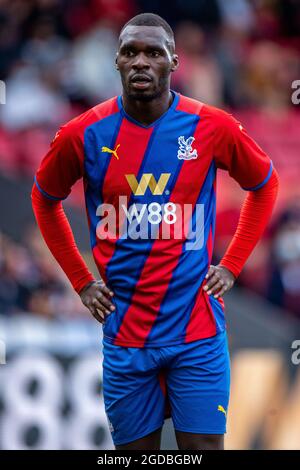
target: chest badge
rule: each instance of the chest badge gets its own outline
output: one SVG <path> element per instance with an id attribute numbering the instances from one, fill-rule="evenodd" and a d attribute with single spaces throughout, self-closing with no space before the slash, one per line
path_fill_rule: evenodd
<path id="1" fill-rule="evenodd" d="M 177 155 L 178 159 L 190 160 L 191 159 L 196 159 L 198 156 L 197 150 L 192 148 L 192 145 L 195 139 L 195 138 L 191 136 L 189 137 L 185 140 L 184 136 L 179 136 L 178 141 L 179 147 Z"/>
<path id="2" fill-rule="evenodd" d="M 116 149 L 111 149 L 105 146 L 102 147 L 101 151 L 104 152 L 113 154 L 119 161 L 119 155 L 118 157 L 117 151 L 120 146 L 120 144 L 119 144 L 114 148 Z"/>

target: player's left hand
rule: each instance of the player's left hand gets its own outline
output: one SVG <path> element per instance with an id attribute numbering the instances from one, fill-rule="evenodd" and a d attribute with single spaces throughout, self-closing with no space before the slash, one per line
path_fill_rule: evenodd
<path id="1" fill-rule="evenodd" d="M 234 284 L 235 280 L 233 273 L 224 267 L 219 265 L 213 266 L 215 265 L 210 265 L 209 271 L 205 277 L 206 283 L 203 288 L 207 293 L 209 295 L 213 294 L 215 298 L 221 297 L 224 293 L 231 289 Z"/>

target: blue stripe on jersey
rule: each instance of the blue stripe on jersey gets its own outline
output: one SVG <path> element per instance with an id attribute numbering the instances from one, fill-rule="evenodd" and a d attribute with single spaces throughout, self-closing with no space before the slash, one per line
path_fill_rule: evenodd
<path id="1" fill-rule="evenodd" d="M 110 158 L 101 158 L 101 148 L 108 145 L 112 148 L 114 148 L 121 124 L 122 120 L 122 115 L 118 112 L 111 115 L 87 127 L 84 134 L 84 144 L 85 158 L 84 162 L 85 172 L 88 176 L 88 185 L 85 193 L 87 210 L 90 218 L 90 241 L 92 250 L 96 244 L 96 228 L 101 216 L 96 215 L 97 208 L 103 203 L 102 189 L 105 176 L 110 162 Z"/>
<path id="2" fill-rule="evenodd" d="M 216 334 L 224 330 L 225 324 L 225 317 L 223 308 L 218 299 L 214 298 L 213 295 L 209 295 L 211 296 L 208 296 L 210 304 L 212 308 L 214 315 L 216 323 Z"/>
<path id="3" fill-rule="evenodd" d="M 216 176 L 216 167 L 214 161 L 212 161 L 203 185 L 201 189 L 196 204 L 204 204 L 204 234 L 202 247 L 196 250 L 187 250 L 187 243 L 191 243 L 191 240 L 184 242 L 178 263 L 174 271 L 165 296 L 162 303 L 156 320 L 147 338 L 145 345 L 149 342 L 153 343 L 162 337 L 167 344 L 180 337 L 184 340 L 185 333 L 199 288 L 202 283 L 207 270 L 208 262 L 208 256 L 207 243 L 211 225 L 215 217 L 215 193 L 213 184 Z M 192 215 L 191 225 L 195 232 L 196 218 L 196 206 Z"/>
<path id="4" fill-rule="evenodd" d="M 135 203 L 146 204 L 157 201 L 160 205 L 168 202 L 184 160 L 177 159 L 178 143 L 178 137 L 181 135 L 193 136 L 199 120 L 199 116 L 186 113 L 172 109 L 168 114 L 168 118 L 160 120 L 154 130 L 137 177 L 138 182 L 144 173 L 152 173 L 157 181 L 162 173 L 170 173 L 171 175 L 166 188 L 169 192 L 159 196 L 152 195 L 148 187 L 144 196 L 138 196 L 132 195 L 128 205 Z M 109 323 L 113 330 L 117 333 L 121 324 L 123 317 L 130 305 L 135 286 L 139 279 L 144 265 L 151 250 L 154 239 L 142 239 L 134 240 L 130 238 L 121 238 L 117 241 L 115 251 L 107 267 L 106 272 L 111 288 L 119 293 L 115 300 L 116 307 L 118 311 L 118 315 L 113 318 L 110 315 Z M 129 253 L 134 253 L 134 262 L 133 264 Z M 103 332 L 109 335 L 105 324 Z M 118 325 L 113 323 L 118 321 Z"/>

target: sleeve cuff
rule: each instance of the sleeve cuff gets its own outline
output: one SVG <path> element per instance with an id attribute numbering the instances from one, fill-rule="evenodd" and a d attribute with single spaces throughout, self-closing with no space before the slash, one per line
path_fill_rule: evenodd
<path id="1" fill-rule="evenodd" d="M 49 199 L 59 201 L 63 200 L 67 198 L 67 196 L 65 197 L 59 197 L 53 196 L 48 193 L 42 189 L 37 181 L 36 175 L 34 178 L 34 181 L 38 189 L 43 195 Z"/>
<path id="2" fill-rule="evenodd" d="M 257 185 L 253 187 L 244 187 L 241 189 L 248 191 L 253 191 L 257 190 L 261 188 L 267 183 L 270 178 L 272 174 L 273 168 L 273 162 L 271 161 L 269 170 L 267 175 L 263 181 Z"/>

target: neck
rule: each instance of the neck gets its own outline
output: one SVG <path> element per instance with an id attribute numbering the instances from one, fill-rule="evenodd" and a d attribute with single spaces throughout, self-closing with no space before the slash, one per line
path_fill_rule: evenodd
<path id="1" fill-rule="evenodd" d="M 158 97 L 150 101 L 146 101 L 136 100 L 129 97 L 123 92 L 122 98 L 123 104 L 124 109 L 127 114 L 134 119 L 144 125 L 149 125 L 153 122 L 157 120 L 160 116 L 166 112 L 172 103 L 173 99 L 173 96 L 169 89 L 168 89 Z"/>

